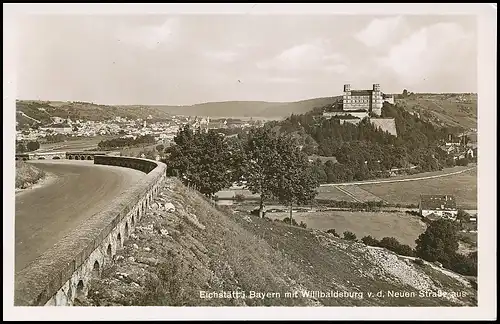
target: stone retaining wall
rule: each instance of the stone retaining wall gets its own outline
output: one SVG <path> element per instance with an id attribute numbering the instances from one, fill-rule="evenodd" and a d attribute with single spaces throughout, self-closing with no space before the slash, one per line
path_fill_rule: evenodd
<path id="1" fill-rule="evenodd" d="M 135 226 L 150 204 L 165 180 L 167 166 L 163 163 L 145 159 L 96 155 L 93 164 L 111 165 L 136 169 L 145 172 L 146 176 L 135 185 L 126 190 L 114 200 L 110 202 L 108 208 L 96 214 L 80 227 L 74 230 L 33 262 L 15 275 L 15 298 L 14 305 L 19 306 L 41 306 L 45 305 L 62 306 L 72 305 L 75 298 L 81 294 L 86 295 L 91 276 L 99 276 L 105 264 L 112 262 L 117 250 L 121 248 L 124 240 L 134 231 Z"/>

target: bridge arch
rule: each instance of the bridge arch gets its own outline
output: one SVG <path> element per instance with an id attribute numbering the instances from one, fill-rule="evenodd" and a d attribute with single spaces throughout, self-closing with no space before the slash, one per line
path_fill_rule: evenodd
<path id="1" fill-rule="evenodd" d="M 120 231 L 117 235 L 117 248 L 121 248 L 122 244 L 121 232 L 120 234 Z"/>
<path id="2" fill-rule="evenodd" d="M 52 159 L 62 159 L 58 156 L 53 156 Z"/>
<path id="3" fill-rule="evenodd" d="M 93 160 L 92 156 L 90 155 L 88 155 L 87 158 L 87 160 Z"/>
<path id="4" fill-rule="evenodd" d="M 45 160 L 45 157 L 39 157 L 38 160 Z"/>
<path id="5" fill-rule="evenodd" d="M 85 287 L 84 282 L 81 278 L 78 282 L 76 289 L 76 298 L 83 298 L 85 295 L 85 290 L 84 292 Z"/>
<path id="6" fill-rule="evenodd" d="M 112 259 L 112 244 L 110 244 L 112 243 L 108 244 L 106 252 L 107 257 L 110 259 Z"/>
<path id="7" fill-rule="evenodd" d="M 72 155 L 68 155 L 68 159 L 73 160 L 74 158 L 74 156 Z"/>
<path id="8" fill-rule="evenodd" d="M 92 271 L 92 277 L 94 278 L 98 278 L 100 275 L 100 265 L 98 261 L 96 260 L 94 263 Z"/>

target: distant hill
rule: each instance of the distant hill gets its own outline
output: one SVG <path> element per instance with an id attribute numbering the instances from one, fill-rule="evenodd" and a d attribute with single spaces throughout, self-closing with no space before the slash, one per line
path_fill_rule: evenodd
<path id="1" fill-rule="evenodd" d="M 38 101 L 20 100 L 16 102 L 17 115 L 20 126 L 37 122 L 32 119 L 40 120 L 42 124 L 50 122 L 50 116 L 77 118 L 87 120 L 103 120 L 118 116 L 130 118 L 146 118 L 149 114 L 154 118 L 167 118 L 173 115 L 222 117 L 239 117 L 271 119 L 279 119 L 295 114 L 304 114 L 316 108 L 326 107 L 340 101 L 342 96 L 335 96 L 310 99 L 294 102 L 237 101 L 213 102 L 182 106 L 160 105 L 102 105 L 84 102 Z M 429 120 L 437 125 L 458 126 L 469 128 L 477 128 L 477 94 L 412 94 L 406 96 L 396 95 L 396 104 L 400 105 L 410 112 L 418 112 L 423 119 Z M 26 115 L 19 115 L 20 111 Z"/>
<path id="2" fill-rule="evenodd" d="M 311 99 L 294 102 L 276 102 L 254 101 L 238 101 L 216 102 L 205 103 L 186 106 L 163 106 L 165 105 L 151 106 L 163 111 L 175 115 L 205 116 L 216 117 L 257 117 L 273 119 L 276 118 L 287 117 L 292 114 L 303 114 L 315 108 L 335 103 L 341 96 L 335 97 L 327 97 Z"/>
<path id="3" fill-rule="evenodd" d="M 146 118 L 150 115 L 154 118 L 168 118 L 170 115 L 164 111 L 152 107 L 144 106 L 118 106 L 102 105 L 84 102 L 39 101 L 23 100 L 18 100 L 16 103 L 16 119 L 20 127 L 36 124 L 44 125 L 51 123 L 51 117 L 56 117 L 87 120 L 92 120 L 97 121 L 109 119 L 117 116 L 131 118 L 135 119 L 140 118 Z"/>
<path id="4" fill-rule="evenodd" d="M 422 118 L 430 121 L 437 125 L 446 126 L 461 126 L 467 128 L 477 128 L 477 94 L 429 94 L 417 93 L 406 97 L 398 96 L 396 99 L 396 104 L 400 105 L 410 112 L 418 112 Z"/>

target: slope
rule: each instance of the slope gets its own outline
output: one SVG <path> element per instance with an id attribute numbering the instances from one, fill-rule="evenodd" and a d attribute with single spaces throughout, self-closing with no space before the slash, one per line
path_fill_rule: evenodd
<path id="1" fill-rule="evenodd" d="M 42 125 L 51 123 L 51 117 L 58 117 L 65 118 L 100 121 L 113 118 L 117 116 L 135 119 L 138 118 L 146 118 L 150 115 L 154 118 L 166 118 L 170 116 L 166 113 L 153 107 L 141 106 L 132 107 L 124 106 L 119 106 L 101 105 L 92 103 L 80 102 L 62 102 L 19 100 L 16 103 L 17 120 L 20 126 L 29 125 L 34 123 L 33 119 L 40 121 Z M 28 115 L 30 118 L 23 117 Z"/>
<path id="2" fill-rule="evenodd" d="M 333 104 L 339 97 L 325 97 L 306 100 L 295 102 L 276 102 L 254 101 L 238 101 L 216 102 L 205 103 L 188 106 L 165 106 L 161 105 L 155 106 L 151 106 L 174 115 L 208 116 L 213 117 L 247 117 L 276 118 L 287 117 L 292 114 L 302 114 L 307 112 L 316 107 L 321 107 L 329 104 Z"/>
<path id="3" fill-rule="evenodd" d="M 398 98 L 396 102 L 410 112 L 418 112 L 422 117 L 432 121 L 437 124 L 449 126 L 453 127 L 460 126 L 467 128 L 477 128 L 477 94 L 413 94 L 404 98 Z"/>
<path id="4" fill-rule="evenodd" d="M 429 264 L 421 266 L 387 251 L 339 239 L 323 232 L 309 230 L 214 207 L 201 195 L 185 187 L 177 180 L 170 178 L 149 211 L 140 221 L 134 233 L 126 240 L 113 265 L 104 269 L 101 278 L 92 280 L 87 298 L 77 301 L 75 305 L 102 305 L 229 306 L 443 306 L 477 305 L 476 292 L 464 278 Z M 419 297 L 419 292 L 464 291 L 466 296 Z M 392 297 L 393 292 L 408 292 L 411 296 L 403 298 Z M 378 296 L 367 294 L 381 292 Z"/>

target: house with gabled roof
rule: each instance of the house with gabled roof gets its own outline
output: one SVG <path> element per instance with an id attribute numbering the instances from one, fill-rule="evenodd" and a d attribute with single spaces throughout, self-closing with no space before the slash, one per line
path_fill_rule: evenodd
<path id="1" fill-rule="evenodd" d="M 454 196 L 450 195 L 421 195 L 419 205 L 419 212 L 421 216 L 432 219 L 443 218 L 455 220 L 457 216 L 458 211 L 456 201 Z"/>

